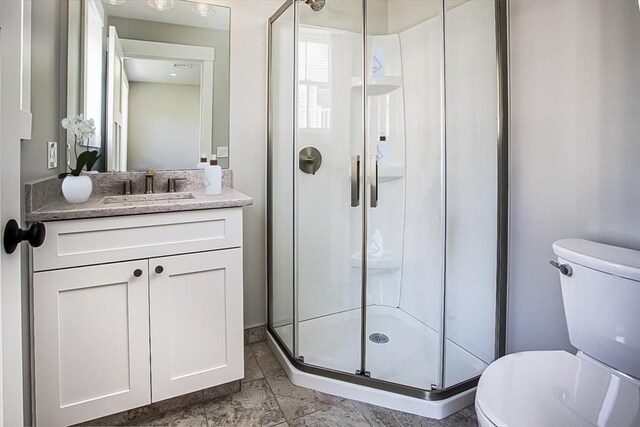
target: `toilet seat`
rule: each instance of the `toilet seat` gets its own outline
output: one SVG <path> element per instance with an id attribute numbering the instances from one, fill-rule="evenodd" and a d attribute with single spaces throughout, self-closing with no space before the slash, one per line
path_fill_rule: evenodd
<path id="1" fill-rule="evenodd" d="M 609 369 L 564 351 L 539 351 L 510 354 L 492 363 L 485 371 L 480 379 L 476 396 L 476 409 L 481 426 L 592 426 L 640 427 L 640 382 L 620 375 Z"/>

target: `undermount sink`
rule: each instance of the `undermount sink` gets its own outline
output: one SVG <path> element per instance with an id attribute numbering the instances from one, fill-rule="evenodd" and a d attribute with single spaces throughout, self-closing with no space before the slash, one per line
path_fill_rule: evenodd
<path id="1" fill-rule="evenodd" d="M 102 205 L 107 204 L 155 204 L 160 202 L 164 202 L 166 203 L 174 201 L 186 200 L 195 198 L 194 194 L 190 192 L 177 192 L 173 193 L 143 194 L 108 196 L 105 197 L 98 203 Z"/>

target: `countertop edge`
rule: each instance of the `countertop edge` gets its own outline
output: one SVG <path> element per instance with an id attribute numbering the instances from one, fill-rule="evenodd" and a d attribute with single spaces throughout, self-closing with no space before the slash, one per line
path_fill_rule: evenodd
<path id="1" fill-rule="evenodd" d="M 216 209 L 233 208 L 249 206 L 253 204 L 253 198 L 246 195 L 235 190 L 233 196 L 228 200 L 200 200 L 168 205 L 153 205 L 149 206 L 141 205 L 132 205 L 112 207 L 98 207 L 94 206 L 86 208 L 80 208 L 73 210 L 59 210 L 48 208 L 45 206 L 38 210 L 25 214 L 25 221 L 30 222 L 40 222 L 74 220 L 137 215 L 143 215 Z"/>

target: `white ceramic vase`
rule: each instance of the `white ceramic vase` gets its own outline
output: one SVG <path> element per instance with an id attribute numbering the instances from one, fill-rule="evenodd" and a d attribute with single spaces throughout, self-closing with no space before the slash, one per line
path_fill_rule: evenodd
<path id="1" fill-rule="evenodd" d="M 62 183 L 62 191 L 67 202 L 74 204 L 87 202 L 92 192 L 92 181 L 90 177 L 86 175 L 74 176 L 70 175 L 65 177 Z"/>

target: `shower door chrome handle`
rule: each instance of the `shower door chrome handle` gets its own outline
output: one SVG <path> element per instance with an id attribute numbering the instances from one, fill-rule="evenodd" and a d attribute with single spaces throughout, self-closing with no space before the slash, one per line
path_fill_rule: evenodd
<path id="1" fill-rule="evenodd" d="M 351 159 L 351 207 L 355 207 L 359 206 L 360 198 L 359 194 L 360 190 L 360 155 L 353 155 Z"/>
<path id="2" fill-rule="evenodd" d="M 370 196 L 370 207 L 374 208 L 378 206 L 378 160 L 376 154 L 370 157 L 371 163 L 371 173 Z"/>

